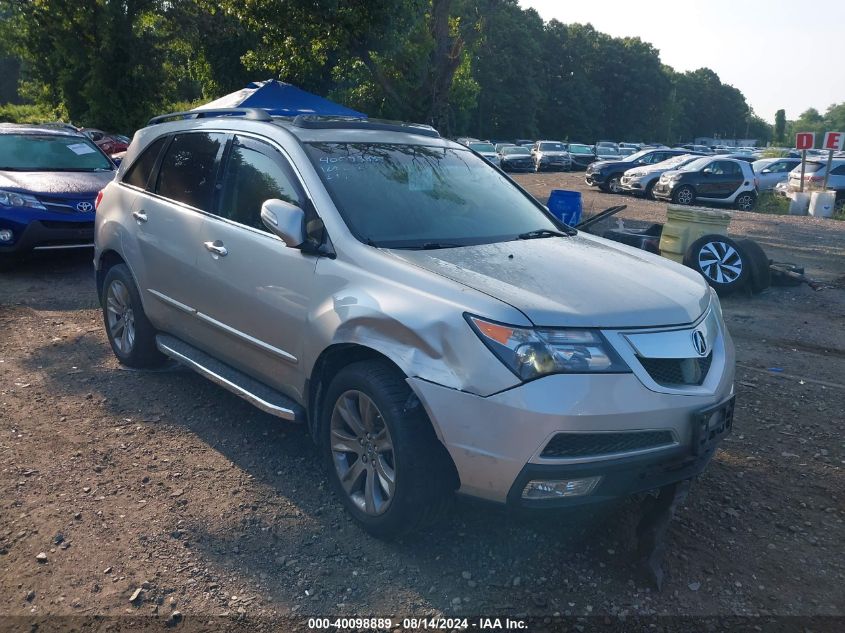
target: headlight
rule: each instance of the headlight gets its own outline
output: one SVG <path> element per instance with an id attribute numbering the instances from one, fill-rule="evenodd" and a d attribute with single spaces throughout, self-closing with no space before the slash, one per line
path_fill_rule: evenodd
<path id="1" fill-rule="evenodd" d="M 679 181 L 682 177 L 684 175 L 680 174 L 674 174 L 669 177 L 669 179 L 670 181 L 675 182 Z"/>
<path id="2" fill-rule="evenodd" d="M 0 206 L 11 207 L 21 207 L 38 209 L 43 210 L 47 210 L 42 203 L 41 203 L 33 196 L 25 194 L 0 190 Z"/>
<path id="3" fill-rule="evenodd" d="M 530 380 L 547 374 L 564 373 L 621 373 L 631 371 L 598 331 L 589 329 L 569 329 L 523 328 L 488 321 L 467 314 L 468 322 L 481 339 L 500 360 L 522 380 Z"/>
<path id="4" fill-rule="evenodd" d="M 710 286 L 711 305 L 714 311 L 717 315 L 720 322 L 723 320 L 722 310 L 719 297 L 714 288 Z"/>

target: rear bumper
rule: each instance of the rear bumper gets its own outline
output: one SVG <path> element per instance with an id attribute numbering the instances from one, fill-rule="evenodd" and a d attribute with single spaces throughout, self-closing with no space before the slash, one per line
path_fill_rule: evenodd
<path id="1" fill-rule="evenodd" d="M 94 220 L 82 221 L 78 218 L 73 221 L 47 220 L 34 220 L 26 224 L 22 224 L 6 220 L 0 217 L 0 229 L 11 229 L 14 234 L 13 242 L 8 245 L 0 244 L 0 254 L 20 254 L 35 250 L 45 250 L 92 247 L 94 240 Z"/>

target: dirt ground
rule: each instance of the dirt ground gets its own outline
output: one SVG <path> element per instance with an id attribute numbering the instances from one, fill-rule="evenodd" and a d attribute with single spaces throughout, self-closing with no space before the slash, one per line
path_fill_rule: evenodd
<path id="1" fill-rule="evenodd" d="M 89 253 L 41 258 L 0 276 L 0 616 L 96 615 L 168 617 L 175 609 L 187 616 L 265 623 L 284 618 L 304 628 L 306 616 L 511 615 L 845 616 L 845 434 L 845 222 L 735 212 L 730 232 L 755 238 L 774 259 L 801 263 L 825 288 L 775 287 L 760 295 L 727 297 L 722 304 L 738 353 L 736 426 L 705 474 L 694 485 L 670 530 L 664 591 L 652 590 L 635 565 L 633 532 L 640 510 L 633 500 L 603 511 L 547 515 L 515 515 L 464 501 L 456 502 L 447 522 L 398 543 L 379 542 L 357 529 L 333 498 L 310 439 L 301 427 L 286 425 L 188 371 L 135 372 L 120 367 L 108 348 L 96 299 Z M 552 188 L 583 190 L 586 216 L 618 202 L 630 205 L 619 217 L 629 224 L 665 220 L 665 204 L 588 192 L 579 173 L 517 176 L 542 201 Z"/>

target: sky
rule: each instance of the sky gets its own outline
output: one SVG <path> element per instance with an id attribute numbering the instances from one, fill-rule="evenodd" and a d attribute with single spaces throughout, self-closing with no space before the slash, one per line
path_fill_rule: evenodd
<path id="1" fill-rule="evenodd" d="M 831 104 L 845 101 L 845 0 L 813 0 L 805 3 L 793 0 L 584 0 L 519 0 L 523 8 L 533 7 L 546 22 L 554 18 L 563 23 L 590 23 L 598 30 L 613 36 L 638 36 L 659 50 L 662 62 L 681 72 L 707 66 L 715 71 L 723 82 L 741 90 L 755 113 L 772 123 L 777 109 L 785 108 L 787 119 L 795 119 L 808 108 L 813 107 L 823 113 Z"/>

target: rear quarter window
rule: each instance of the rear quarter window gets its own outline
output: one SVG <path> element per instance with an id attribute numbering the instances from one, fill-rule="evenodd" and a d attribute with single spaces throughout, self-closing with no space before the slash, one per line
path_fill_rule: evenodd
<path id="1" fill-rule="evenodd" d="M 191 132 L 176 135 L 168 147 L 162 160 L 155 192 L 162 196 L 202 210 L 210 210 L 213 203 L 217 174 L 222 153 L 228 135 L 224 133 Z"/>
<path id="2" fill-rule="evenodd" d="M 161 137 L 149 145 L 127 171 L 123 181 L 125 183 L 142 189 L 146 189 L 153 171 L 157 159 L 165 142 L 167 137 Z"/>

